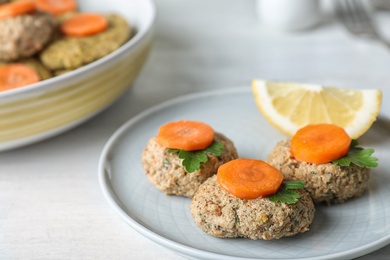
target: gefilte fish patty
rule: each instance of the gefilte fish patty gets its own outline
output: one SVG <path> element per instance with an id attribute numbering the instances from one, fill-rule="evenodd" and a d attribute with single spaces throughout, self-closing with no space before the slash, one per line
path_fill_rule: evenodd
<path id="1" fill-rule="evenodd" d="M 285 179 L 290 180 L 303 180 L 306 188 L 312 197 L 315 203 L 319 203 L 323 202 L 329 205 L 331 204 L 342 203 L 351 198 L 361 196 L 368 187 L 370 172 L 370 168 L 363 168 L 352 164 L 349 166 L 341 166 L 331 163 L 317 164 L 299 161 L 294 158 L 290 152 L 290 140 L 285 140 L 278 143 L 268 156 L 268 163 L 281 171 Z"/>
<path id="2" fill-rule="evenodd" d="M 214 141 L 222 143 L 224 147 L 220 156 L 208 155 L 208 161 L 204 163 L 201 163 L 201 167 L 199 170 L 189 173 L 187 172 L 182 164 L 183 159 L 179 158 L 177 153 L 172 153 L 168 152 L 168 149 L 158 144 L 155 137 L 151 138 L 148 142 L 142 154 L 142 163 L 144 171 L 148 179 L 159 189 L 163 191 L 167 194 L 180 195 L 187 197 L 192 197 L 202 183 L 211 176 L 216 174 L 219 166 L 229 161 L 237 158 L 237 152 L 232 141 L 220 133 L 215 133 L 214 137 Z"/>
<path id="3" fill-rule="evenodd" d="M 211 177 L 201 185 L 192 199 L 190 206 L 190 210 L 195 223 L 203 231 L 213 236 L 223 238 L 234 238 L 238 237 L 249 238 L 254 240 L 261 239 L 268 240 L 291 236 L 308 231 L 314 217 L 315 209 L 313 202 L 308 192 L 303 189 L 293 191 L 301 194 L 298 202 L 290 205 L 279 202 L 275 203 L 264 197 L 248 200 L 238 198 L 219 186 L 216 175 Z"/>
<path id="4" fill-rule="evenodd" d="M 30 57 L 39 52 L 47 45 L 52 38 L 57 28 L 56 21 L 52 15 L 38 12 L 34 14 L 19 15 L 14 17 L 5 18 L 0 20 L 0 61 L 13 61 L 24 58 Z"/>
<path id="5" fill-rule="evenodd" d="M 43 50 L 40 54 L 40 58 L 44 65 L 56 74 L 61 74 L 65 71 L 70 71 L 83 66 L 101 58 L 116 50 L 130 38 L 132 33 L 132 29 L 125 19 L 118 15 L 114 14 L 106 15 L 109 26 L 106 31 L 94 35 L 83 37 L 67 37 L 69 36 L 58 37 Z M 61 71 L 58 73 L 54 72 L 56 71 Z"/>

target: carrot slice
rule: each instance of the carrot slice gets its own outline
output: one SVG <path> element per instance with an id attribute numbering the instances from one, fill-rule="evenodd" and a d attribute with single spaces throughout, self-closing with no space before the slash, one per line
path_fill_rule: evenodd
<path id="1" fill-rule="evenodd" d="M 25 65 L 21 64 L 14 64 L 0 67 L 0 91 L 3 91 L 11 89 L 16 88 L 30 84 L 40 81 L 40 78 L 36 71 L 29 67 Z"/>
<path id="2" fill-rule="evenodd" d="M 165 147 L 174 149 L 178 149 L 188 151 L 202 150 L 210 146 L 213 141 L 214 135 L 214 131 L 212 127 L 202 122 L 187 120 L 181 120 L 179 121 L 171 122 L 164 125 L 160 127 L 156 140 L 158 144 Z"/>
<path id="3" fill-rule="evenodd" d="M 342 157 L 347 154 L 352 140 L 351 139 L 343 128 L 333 124 L 312 124 L 314 125 L 309 125 L 298 130 L 291 140 L 290 151 L 293 157 L 294 157 L 298 160 L 318 164 L 327 163 Z"/>
<path id="4" fill-rule="evenodd" d="M 91 35 L 99 33 L 104 31 L 107 29 L 108 25 L 107 19 L 103 16 L 99 14 L 89 13 L 81 13 L 67 20 L 61 24 L 61 30 L 65 35 L 77 37 L 82 37 Z"/>
<path id="5" fill-rule="evenodd" d="M 243 158 L 239 158 L 228 162 L 220 166 L 217 173 L 217 180 L 221 187 L 236 197 L 243 199 L 254 199 L 263 196 L 270 195 L 276 193 L 283 181 L 283 174 L 277 169 L 265 162 L 260 160 L 247 159 Z"/>
<path id="6" fill-rule="evenodd" d="M 49 13 L 53 15 L 59 15 L 68 12 L 76 11 L 77 9 L 77 5 L 75 0 L 35 0 L 36 8 L 41 11 Z"/>
<path id="7" fill-rule="evenodd" d="M 0 19 L 2 19 L 19 15 L 31 13 L 35 11 L 35 5 L 33 1 L 27 0 L 25 1 L 18 1 L 0 5 Z"/>

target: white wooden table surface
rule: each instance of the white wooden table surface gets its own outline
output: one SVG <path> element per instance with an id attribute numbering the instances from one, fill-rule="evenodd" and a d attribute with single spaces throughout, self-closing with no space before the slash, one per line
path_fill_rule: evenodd
<path id="1" fill-rule="evenodd" d="M 352 38 L 333 17 L 328 16 L 320 26 L 314 30 L 300 33 L 287 33 L 271 31 L 258 23 L 253 0 L 202 0 L 157 0 L 158 13 L 155 44 L 147 64 L 132 88 L 110 108 L 86 123 L 64 134 L 36 144 L 10 151 L 0 153 L 0 259 L 185 259 L 180 256 L 148 240 L 133 230 L 118 217 L 107 203 L 100 189 L 97 176 L 97 166 L 100 153 L 106 141 L 116 129 L 133 116 L 149 107 L 171 98 L 193 92 L 249 85 L 252 78 L 259 78 L 328 84 L 338 86 L 378 88 L 388 88 L 390 83 L 390 51 L 374 41 Z M 387 259 L 390 255 L 390 245 L 360 259 Z M 390 36 L 390 13 L 378 17 L 384 33 Z M 384 95 L 384 102 L 390 102 L 389 96 Z"/>

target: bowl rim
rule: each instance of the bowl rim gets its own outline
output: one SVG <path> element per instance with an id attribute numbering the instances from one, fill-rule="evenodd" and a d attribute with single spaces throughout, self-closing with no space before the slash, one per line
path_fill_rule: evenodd
<path id="1" fill-rule="evenodd" d="M 71 82 L 77 81 L 77 79 L 81 79 L 97 70 L 100 70 L 119 58 L 126 52 L 131 51 L 139 46 L 149 35 L 152 31 L 156 22 L 157 10 L 155 2 L 152 0 L 143 0 L 142 3 L 150 8 L 151 19 L 146 20 L 145 25 L 141 30 L 138 30 L 134 36 L 116 50 L 99 59 L 74 70 L 74 71 L 60 75 L 26 86 L 0 92 L 0 101 L 4 101 L 11 100 L 22 95 L 28 96 L 36 92 L 41 92 L 48 89 L 53 90 L 58 88 L 65 84 L 67 85 Z"/>

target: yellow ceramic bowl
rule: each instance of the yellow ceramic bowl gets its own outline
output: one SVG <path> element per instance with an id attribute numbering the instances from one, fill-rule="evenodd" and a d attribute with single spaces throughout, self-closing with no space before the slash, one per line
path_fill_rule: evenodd
<path id="1" fill-rule="evenodd" d="M 135 36 L 117 50 L 103 58 L 76 70 L 38 83 L 12 90 L 0 92 L 0 151 L 7 150 L 42 140 L 65 131 L 80 124 L 100 112 L 118 98 L 125 90 L 129 88 L 141 69 L 148 55 L 152 43 L 154 26 L 156 13 L 155 6 L 151 0 L 119 0 L 113 1 L 99 0 L 79 0 L 78 2 L 81 10 L 103 13 L 115 12 L 126 18 L 136 31 Z"/>

